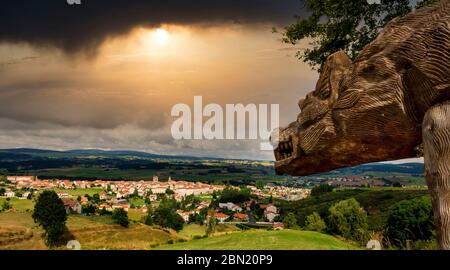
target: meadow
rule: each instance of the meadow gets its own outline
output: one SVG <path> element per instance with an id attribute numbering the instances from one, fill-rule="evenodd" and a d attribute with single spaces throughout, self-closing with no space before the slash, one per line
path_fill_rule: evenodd
<path id="1" fill-rule="evenodd" d="M 315 232 L 292 230 L 273 231 L 259 230 L 250 231 L 230 233 L 179 243 L 162 245 L 155 249 L 176 250 L 263 250 L 349 250 L 360 249 L 355 245 L 332 236 Z"/>

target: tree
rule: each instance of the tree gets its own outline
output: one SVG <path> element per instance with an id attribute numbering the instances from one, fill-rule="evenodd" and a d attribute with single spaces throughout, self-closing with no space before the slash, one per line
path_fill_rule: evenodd
<path id="1" fill-rule="evenodd" d="M 178 231 L 182 230 L 184 225 L 184 221 L 182 217 L 176 212 L 175 208 L 171 207 L 171 204 L 166 202 L 166 203 L 162 202 L 161 203 L 158 208 L 154 211 L 152 218 L 153 219 L 153 223 L 162 227 L 174 229 L 174 230 Z"/>
<path id="2" fill-rule="evenodd" d="M 328 230 L 332 233 L 343 236 L 348 239 L 364 242 L 368 239 L 368 232 L 367 215 L 365 211 L 361 208 L 359 203 L 353 198 L 341 201 L 332 206 L 329 210 L 328 225 Z"/>
<path id="3" fill-rule="evenodd" d="M 82 213 L 88 215 L 94 214 L 96 210 L 96 207 L 92 204 L 87 204 L 82 206 Z"/>
<path id="4" fill-rule="evenodd" d="M 0 196 L 4 196 L 5 192 L 6 192 L 5 188 L 0 188 Z"/>
<path id="5" fill-rule="evenodd" d="M 294 229 L 298 228 L 297 221 L 297 219 L 294 213 L 290 212 L 283 218 L 283 224 L 286 229 Z"/>
<path id="6" fill-rule="evenodd" d="M 260 180 L 259 179 L 256 183 L 256 187 L 260 190 L 263 190 L 265 185 L 264 186 L 264 182 Z"/>
<path id="7" fill-rule="evenodd" d="M 220 202 L 225 203 L 229 202 L 238 203 L 242 203 L 249 200 L 251 194 L 251 190 L 247 188 L 235 189 L 236 188 L 226 187 L 222 192 L 220 198 Z"/>
<path id="8" fill-rule="evenodd" d="M 217 224 L 217 219 L 213 216 L 212 216 L 207 219 L 207 224 L 205 233 L 208 237 L 209 236 L 214 233 L 215 233 Z"/>
<path id="9" fill-rule="evenodd" d="M 312 214 L 306 217 L 305 226 L 305 230 L 312 231 L 322 232 L 323 231 L 326 229 L 326 225 L 325 222 L 320 216 L 317 212 L 313 212 Z"/>
<path id="10" fill-rule="evenodd" d="M 380 3 L 368 4 L 368 0 L 305 0 L 305 6 L 309 13 L 309 17 L 297 16 L 297 22 L 284 28 L 282 41 L 294 45 L 305 39 L 309 40 L 312 47 L 297 53 L 297 56 L 312 67 L 320 69 L 328 56 L 335 52 L 342 50 L 348 54 L 354 60 L 363 48 L 373 40 L 374 40 L 384 26 L 395 17 L 403 16 L 411 12 L 410 0 L 381 0 Z M 421 7 L 437 1 L 437 0 L 418 1 L 417 7 Z"/>
<path id="11" fill-rule="evenodd" d="M 434 232 L 433 215 L 431 202 L 429 198 L 424 197 L 414 199 L 401 201 L 394 205 L 390 211 L 387 221 L 386 230 L 387 237 L 389 241 L 393 246 L 402 247 L 406 246 L 406 240 L 411 240 L 415 241 L 420 240 L 430 240 L 433 236 Z"/>
<path id="12" fill-rule="evenodd" d="M 399 182 L 394 182 L 393 185 L 393 187 L 402 187 L 402 184 Z"/>
<path id="13" fill-rule="evenodd" d="M 123 209 L 122 208 L 118 208 L 113 211 L 112 218 L 115 223 L 120 225 L 124 227 L 128 227 L 129 223 L 129 221 L 127 212 Z"/>
<path id="14" fill-rule="evenodd" d="M 311 191 L 311 196 L 317 196 L 325 193 L 332 192 L 334 188 L 331 186 L 327 184 L 321 184 L 321 185 L 314 187 Z"/>
<path id="15" fill-rule="evenodd" d="M 93 195 L 91 199 L 94 203 L 99 204 L 101 200 L 100 199 L 99 193 L 98 195 L 97 193 Z"/>
<path id="16" fill-rule="evenodd" d="M 5 200 L 2 205 L 1 211 L 6 211 L 12 208 L 11 204 L 10 203 L 8 200 Z"/>
<path id="17" fill-rule="evenodd" d="M 66 225 L 67 215 L 63 202 L 54 191 L 43 191 L 39 196 L 35 204 L 34 211 L 32 215 L 34 222 L 38 224 L 43 227 L 44 231 L 44 236 L 46 240 L 46 244 L 49 246 L 56 246 L 61 242 L 63 234 L 67 231 Z"/>

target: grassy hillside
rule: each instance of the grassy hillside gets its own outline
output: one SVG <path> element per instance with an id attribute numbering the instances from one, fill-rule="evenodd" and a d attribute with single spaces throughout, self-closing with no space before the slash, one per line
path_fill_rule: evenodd
<path id="1" fill-rule="evenodd" d="M 342 200 L 354 197 L 368 213 L 368 217 L 369 229 L 374 230 L 380 230 L 385 223 L 388 216 L 390 207 L 396 203 L 403 200 L 407 200 L 423 196 L 428 196 L 428 191 L 425 189 L 387 188 L 364 188 L 362 189 L 352 189 L 338 190 L 330 193 L 326 193 L 316 197 L 310 197 L 301 201 L 289 202 L 279 201 L 278 204 L 282 206 L 282 215 L 288 212 L 292 212 L 296 214 L 299 224 L 304 225 L 305 217 L 317 211 L 322 217 L 328 216 L 328 209 L 334 204 Z"/>
<path id="2" fill-rule="evenodd" d="M 281 231 L 261 231 L 239 232 L 218 236 L 210 237 L 197 240 L 192 240 L 187 242 L 172 244 L 168 244 L 158 247 L 158 249 L 175 250 L 231 250 L 235 249 L 240 250 L 338 250 L 359 249 L 354 245 L 350 244 L 331 236 L 315 232 L 291 230 L 283 230 Z"/>
<path id="3" fill-rule="evenodd" d="M 81 244 L 83 249 L 131 249 L 136 250 L 149 249 L 152 245 L 165 243 L 170 240 L 176 241 L 181 238 L 174 231 L 167 231 L 140 224 L 131 224 L 129 228 L 124 228 L 120 226 L 113 224 L 111 218 L 107 216 L 94 216 L 88 217 L 76 215 L 72 215 L 68 217 L 67 226 L 71 235 L 70 239 L 77 239 Z M 0 214 L 0 250 L 5 249 L 17 249 L 26 250 L 47 249 L 41 237 L 42 230 L 36 226 L 31 217 L 31 212 L 8 211 Z"/>

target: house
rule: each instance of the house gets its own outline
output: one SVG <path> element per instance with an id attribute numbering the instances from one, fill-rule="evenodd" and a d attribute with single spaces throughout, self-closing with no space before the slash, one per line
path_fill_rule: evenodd
<path id="1" fill-rule="evenodd" d="M 107 194 L 105 192 L 101 192 L 99 195 L 99 199 L 102 200 L 106 200 L 107 198 Z"/>
<path id="2" fill-rule="evenodd" d="M 82 198 L 81 196 L 80 202 L 81 204 L 85 204 L 89 202 L 87 201 L 89 201 L 87 197 L 83 196 Z"/>
<path id="3" fill-rule="evenodd" d="M 153 202 L 157 200 L 157 195 L 155 194 L 150 194 L 148 197 L 148 199 L 151 201 L 149 202 Z"/>
<path id="4" fill-rule="evenodd" d="M 217 213 L 213 216 L 220 222 L 221 222 L 221 223 L 226 221 L 229 217 L 229 216 L 223 213 Z"/>
<path id="5" fill-rule="evenodd" d="M 113 210 L 111 206 L 106 203 L 103 203 L 97 206 L 98 209 L 103 209 L 110 212 Z"/>
<path id="6" fill-rule="evenodd" d="M 239 206 L 231 202 L 227 202 L 229 203 L 219 203 L 219 208 L 224 208 L 234 212 L 238 212 L 242 211 L 242 208 Z"/>
<path id="7" fill-rule="evenodd" d="M 192 212 L 186 212 L 180 209 L 176 211 L 183 219 L 186 223 L 189 222 L 189 217 L 194 213 Z"/>
<path id="8" fill-rule="evenodd" d="M 113 207 L 112 208 L 113 210 L 118 209 L 123 209 L 128 212 L 130 207 L 130 205 L 128 204 L 115 204 L 111 206 Z"/>
<path id="9" fill-rule="evenodd" d="M 58 192 L 57 194 L 59 198 L 64 199 L 64 198 L 68 198 L 71 196 L 66 192 Z"/>
<path id="10" fill-rule="evenodd" d="M 7 181 L 9 181 L 13 183 L 22 182 L 31 182 L 37 180 L 38 180 L 37 176 L 7 176 Z"/>
<path id="11" fill-rule="evenodd" d="M 280 222 L 277 222 L 273 223 L 273 229 L 278 230 L 283 230 L 284 228 L 284 224 Z"/>
<path id="12" fill-rule="evenodd" d="M 142 214 L 143 213 L 147 213 L 148 211 L 148 207 L 145 205 L 141 207 Z"/>
<path id="13" fill-rule="evenodd" d="M 31 193 L 32 192 L 27 192 L 29 191 L 23 193 L 21 198 L 23 199 L 27 199 L 28 197 Z"/>
<path id="14" fill-rule="evenodd" d="M 278 214 L 278 210 L 277 207 L 272 204 L 267 204 L 269 205 L 263 205 L 259 206 L 263 209 L 264 209 L 264 216 L 269 222 L 273 222 L 276 216 L 277 218 Z"/>
<path id="15" fill-rule="evenodd" d="M 4 193 L 4 196 L 7 198 L 13 198 L 15 196 L 15 192 L 11 191 L 8 191 Z"/>
<path id="16" fill-rule="evenodd" d="M 67 214 L 72 213 L 76 213 L 81 214 L 82 208 L 81 204 L 77 201 L 72 199 L 64 199 L 63 201 L 66 211 Z"/>
<path id="17" fill-rule="evenodd" d="M 248 215 L 246 214 L 240 213 L 236 213 L 233 215 L 234 219 L 241 221 L 249 220 L 248 219 Z"/>

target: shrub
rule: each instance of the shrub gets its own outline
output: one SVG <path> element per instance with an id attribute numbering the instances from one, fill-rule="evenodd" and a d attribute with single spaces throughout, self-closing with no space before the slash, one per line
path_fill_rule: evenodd
<path id="1" fill-rule="evenodd" d="M 169 207 L 164 205 L 160 205 L 154 212 L 152 219 L 153 223 L 162 227 L 174 229 L 174 230 L 178 231 L 182 230 L 184 225 L 184 221 L 182 217 L 173 209 Z"/>
<path id="2" fill-rule="evenodd" d="M 129 221 L 127 212 L 123 209 L 122 208 L 118 208 L 113 211 L 112 218 L 115 223 L 120 225 L 124 227 L 128 227 L 129 223 Z"/>
<path id="3" fill-rule="evenodd" d="M 432 239 L 434 234 L 433 215 L 431 202 L 428 197 L 421 197 L 410 200 L 406 200 L 399 202 L 393 206 L 388 217 L 386 227 L 386 232 L 388 240 L 393 246 L 400 247 L 404 247 L 406 244 L 406 240 L 418 241 L 419 240 L 428 240 Z"/>
<path id="4" fill-rule="evenodd" d="M 295 214 L 291 212 L 289 212 L 283 219 L 283 224 L 286 229 L 294 229 L 298 228 L 297 221 Z"/>
<path id="5" fill-rule="evenodd" d="M 314 213 L 308 216 L 307 217 L 305 221 L 305 230 L 321 232 L 325 230 L 326 229 L 326 225 L 325 222 L 320 216 L 317 212 L 312 212 Z"/>
<path id="6" fill-rule="evenodd" d="M 368 228 L 367 219 L 367 215 L 365 211 L 361 208 L 359 203 L 353 198 L 341 201 L 332 206 L 329 210 L 328 225 L 328 230 L 332 233 L 343 236 L 348 239 L 355 240 L 361 242 L 365 242 L 368 240 L 369 236 L 367 229 Z"/>

